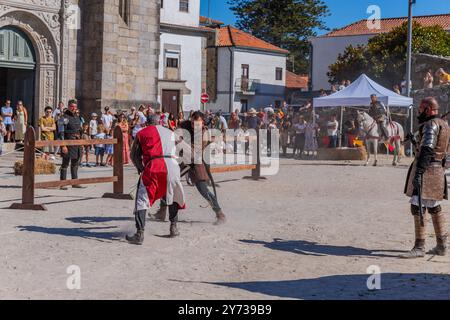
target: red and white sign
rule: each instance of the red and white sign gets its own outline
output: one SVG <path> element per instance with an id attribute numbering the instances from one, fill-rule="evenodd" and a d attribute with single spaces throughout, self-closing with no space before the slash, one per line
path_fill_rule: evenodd
<path id="1" fill-rule="evenodd" d="M 209 95 L 207 93 L 203 93 L 201 96 L 201 103 L 205 104 L 209 102 Z"/>

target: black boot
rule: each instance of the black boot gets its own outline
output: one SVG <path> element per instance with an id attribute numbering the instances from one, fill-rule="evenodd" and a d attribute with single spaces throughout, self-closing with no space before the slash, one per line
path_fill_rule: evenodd
<path id="1" fill-rule="evenodd" d="M 61 168 L 60 171 L 60 180 L 63 181 L 67 180 L 67 168 Z M 61 186 L 60 189 L 63 190 L 68 190 L 68 188 L 64 186 Z"/>
<path id="2" fill-rule="evenodd" d="M 137 230 L 137 232 L 135 235 L 131 236 L 126 235 L 126 240 L 131 244 L 138 245 L 142 245 L 144 240 L 144 231 L 142 230 Z"/>
<path id="3" fill-rule="evenodd" d="M 173 238 L 178 237 L 180 234 L 177 228 L 177 224 L 176 222 L 172 222 L 170 226 L 170 236 L 168 237 Z"/>
<path id="4" fill-rule="evenodd" d="M 74 180 L 78 179 L 78 166 L 71 166 L 71 179 Z M 82 189 L 87 188 L 80 185 L 73 185 L 72 188 Z"/>

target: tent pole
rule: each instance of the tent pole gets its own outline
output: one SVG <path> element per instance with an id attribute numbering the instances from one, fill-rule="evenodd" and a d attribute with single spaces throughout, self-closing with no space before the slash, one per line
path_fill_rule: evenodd
<path id="1" fill-rule="evenodd" d="M 343 131 L 342 133 L 343 129 L 343 108 L 341 105 L 340 110 L 340 126 L 339 143 L 339 147 L 342 148 L 342 141 Z"/>
<path id="2" fill-rule="evenodd" d="M 414 123 L 414 105 L 411 105 L 410 112 L 410 132 L 413 133 L 414 133 L 414 127 L 413 129 Z M 410 145 L 410 157 L 413 157 L 413 144 L 411 140 Z"/>

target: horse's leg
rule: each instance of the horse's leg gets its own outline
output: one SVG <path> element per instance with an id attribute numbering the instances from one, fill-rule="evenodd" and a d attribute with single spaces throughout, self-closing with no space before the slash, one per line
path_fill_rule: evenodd
<path id="1" fill-rule="evenodd" d="M 366 167 L 369 163 L 370 157 L 370 146 L 369 139 L 367 139 L 366 138 L 365 143 L 367 154 L 367 161 L 366 161 L 365 165 Z"/>
<path id="2" fill-rule="evenodd" d="M 373 166 L 377 166 L 378 162 L 378 139 L 373 139 L 374 149 L 374 154 L 375 160 Z"/>
<path id="3" fill-rule="evenodd" d="M 393 162 L 393 166 L 397 166 L 397 165 L 399 154 L 398 144 L 397 141 L 395 141 L 394 146 Z"/>

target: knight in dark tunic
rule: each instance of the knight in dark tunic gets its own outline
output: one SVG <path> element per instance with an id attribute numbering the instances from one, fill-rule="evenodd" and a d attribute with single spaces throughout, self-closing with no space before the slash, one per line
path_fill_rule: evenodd
<path id="1" fill-rule="evenodd" d="M 379 126 L 381 130 L 381 132 L 385 139 L 389 138 L 387 127 L 389 120 L 388 110 L 386 106 L 380 101 L 379 101 L 377 97 L 374 93 L 370 98 L 371 98 L 371 102 L 369 110 L 369 115 L 376 121 Z"/>
<path id="2" fill-rule="evenodd" d="M 81 139 L 82 132 L 82 128 L 80 118 L 77 114 L 78 108 L 76 100 L 70 100 L 68 104 L 68 109 L 64 112 L 63 116 L 64 120 L 64 132 L 62 136 L 63 140 L 77 140 Z M 67 172 L 70 164 L 71 179 L 78 179 L 78 170 L 80 161 L 82 157 L 82 146 L 63 146 L 61 149 L 62 160 L 62 164 L 60 174 L 60 180 L 67 180 Z M 83 188 L 82 186 L 78 185 L 73 185 L 72 188 Z M 66 187 L 61 187 L 61 189 L 66 190 Z"/>
<path id="3" fill-rule="evenodd" d="M 216 217 L 215 225 L 220 225 L 226 223 L 226 217 L 219 204 L 216 193 L 211 192 L 208 187 L 208 183 L 214 184 L 214 182 L 204 159 L 200 159 L 201 163 L 196 162 L 192 159 L 191 163 L 187 167 L 183 167 L 182 171 L 188 170 L 188 174 L 190 179 L 204 199 L 211 205 Z M 184 129 L 186 133 L 189 133 L 191 140 L 191 155 L 196 154 L 194 143 L 197 139 L 194 138 L 195 132 L 194 128 L 198 127 L 200 132 L 204 133 L 206 129 L 204 117 L 203 113 L 199 111 L 193 113 L 190 121 L 186 121 L 182 123 L 181 129 Z M 160 208 L 155 215 L 151 215 L 150 219 L 157 221 L 165 221 L 167 210 L 167 205 L 162 201 L 160 205 Z M 205 142 L 202 147 L 201 153 L 196 153 L 201 157 L 203 157 L 203 151 L 206 146 Z"/>
<path id="4" fill-rule="evenodd" d="M 441 202 L 448 199 L 448 194 L 447 181 L 445 172 L 447 153 L 450 135 L 448 122 L 438 117 L 439 107 L 438 103 L 435 98 L 429 98 L 422 100 L 419 110 L 420 114 L 419 119 L 419 131 L 417 135 L 415 159 L 408 173 L 405 189 L 405 194 L 411 198 L 411 212 L 414 218 L 415 230 L 415 247 L 402 258 L 418 258 L 425 257 L 426 219 L 420 219 L 420 205 L 422 205 L 424 215 L 427 211 L 431 216 L 435 232 L 437 242 L 437 246 L 427 253 L 429 254 L 443 256 L 447 254 L 447 232 L 445 224 L 445 217 L 442 211 Z M 419 191 L 421 196 L 421 201 L 419 201 Z"/>

